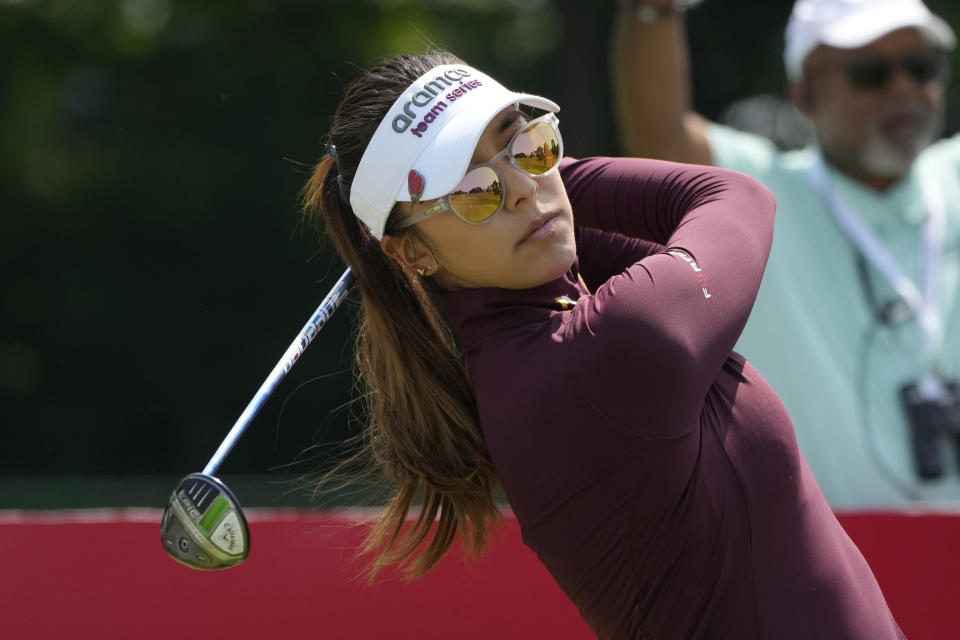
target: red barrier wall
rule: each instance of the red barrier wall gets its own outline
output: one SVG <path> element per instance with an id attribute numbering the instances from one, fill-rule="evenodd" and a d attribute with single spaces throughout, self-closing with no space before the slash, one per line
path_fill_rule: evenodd
<path id="1" fill-rule="evenodd" d="M 251 512 L 251 558 L 238 568 L 209 573 L 190 570 L 165 557 L 159 539 L 159 510 L 0 514 L 0 613 L 0 637 L 13 639 L 94 638 L 178 639 L 311 638 L 523 639 L 542 638 L 578 640 L 593 637 L 531 552 L 522 545 L 515 520 L 506 520 L 493 553 L 475 564 L 465 564 L 457 554 L 449 556 L 424 579 L 408 585 L 396 579 L 367 588 L 350 580 L 356 566 L 350 560 L 361 533 L 348 515 L 316 512 Z M 840 518 L 871 564 L 897 618 L 910 640 L 927 640 L 960 637 L 956 613 L 960 603 L 960 515 L 846 514 Z"/>

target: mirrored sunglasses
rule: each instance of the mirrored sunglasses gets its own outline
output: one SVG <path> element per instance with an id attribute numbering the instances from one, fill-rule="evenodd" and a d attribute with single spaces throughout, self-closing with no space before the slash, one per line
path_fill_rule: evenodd
<path id="1" fill-rule="evenodd" d="M 924 84 L 944 77 L 947 64 L 946 54 L 938 50 L 924 50 L 896 58 L 884 56 L 863 56 L 847 62 L 843 67 L 849 83 L 852 87 L 862 90 L 875 90 L 887 86 L 897 69 L 902 69 L 913 79 L 919 83 Z"/>
<path id="2" fill-rule="evenodd" d="M 558 120 L 552 112 L 529 122 L 513 136 L 505 148 L 486 162 L 471 165 L 458 185 L 447 195 L 442 197 L 426 209 L 403 220 L 394 227 L 395 232 L 439 214 L 450 211 L 463 221 L 473 225 L 487 222 L 502 209 L 504 201 L 504 177 L 497 164 L 505 155 L 514 167 L 534 178 L 550 175 L 558 166 L 563 156 L 563 145 L 558 126 Z"/>

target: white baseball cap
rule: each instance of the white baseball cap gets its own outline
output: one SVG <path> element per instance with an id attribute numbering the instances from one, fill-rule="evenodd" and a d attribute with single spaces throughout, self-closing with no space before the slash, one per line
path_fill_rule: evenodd
<path id="1" fill-rule="evenodd" d="M 795 81 L 802 77 L 802 64 L 811 51 L 821 44 L 837 48 L 846 49 L 861 47 L 897 29 L 908 27 L 918 28 L 932 44 L 950 50 L 955 44 L 955 33 L 942 19 L 930 12 L 921 0 L 796 0 L 786 29 L 784 58 L 788 79 Z"/>
<path id="2" fill-rule="evenodd" d="M 433 199 L 447 194 L 461 181 L 466 172 L 478 141 L 486 127 L 497 114 L 510 105 L 523 104 L 553 112 L 560 110 L 556 103 L 538 96 L 510 91 L 484 73 L 464 64 L 435 66 L 411 84 L 389 109 L 364 152 L 351 186 L 350 203 L 356 216 L 369 227 L 376 239 L 382 238 L 387 219 L 396 202 Z"/>

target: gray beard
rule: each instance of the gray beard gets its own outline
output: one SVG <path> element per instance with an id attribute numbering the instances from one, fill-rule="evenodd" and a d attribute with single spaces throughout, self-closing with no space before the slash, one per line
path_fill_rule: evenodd
<path id="1" fill-rule="evenodd" d="M 943 126 L 943 112 L 928 115 L 927 122 L 908 145 L 895 145 L 885 136 L 880 127 L 881 118 L 877 118 L 870 124 L 867 141 L 858 154 L 858 159 L 862 168 L 871 175 L 887 178 L 899 178 L 907 173 L 917 156 L 936 139 Z"/>

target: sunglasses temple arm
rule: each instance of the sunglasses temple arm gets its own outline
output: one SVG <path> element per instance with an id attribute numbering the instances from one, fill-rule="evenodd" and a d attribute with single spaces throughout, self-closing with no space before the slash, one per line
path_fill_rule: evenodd
<path id="1" fill-rule="evenodd" d="M 448 206 L 441 201 L 426 209 L 403 220 L 392 228 L 395 231 L 399 231 L 436 215 L 438 215 L 448 210 Z"/>

